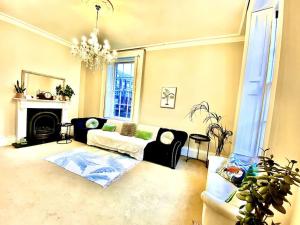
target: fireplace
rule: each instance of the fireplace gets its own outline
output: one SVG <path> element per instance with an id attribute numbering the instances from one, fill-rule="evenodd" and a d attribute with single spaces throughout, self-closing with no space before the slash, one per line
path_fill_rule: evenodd
<path id="1" fill-rule="evenodd" d="M 27 108 L 27 133 L 26 131 L 27 141 L 30 143 L 44 143 L 54 141 L 58 139 L 60 131 L 60 127 L 59 125 L 61 122 L 62 113 L 62 109 L 57 109 L 35 108 Z"/>

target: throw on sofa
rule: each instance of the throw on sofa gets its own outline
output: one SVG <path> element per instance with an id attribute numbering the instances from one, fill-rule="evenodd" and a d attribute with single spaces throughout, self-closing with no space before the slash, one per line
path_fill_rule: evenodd
<path id="1" fill-rule="evenodd" d="M 83 143 L 87 143 L 87 134 L 90 129 L 91 131 L 91 128 L 87 128 L 86 125 L 87 120 L 93 118 L 97 120 L 98 120 L 99 124 L 97 128 L 94 129 L 101 129 L 106 122 L 107 120 L 102 118 L 88 117 L 85 118 L 75 118 L 71 120 L 72 125 L 73 123 L 74 129 L 74 138 L 75 140 Z"/>
<path id="2" fill-rule="evenodd" d="M 144 151 L 144 160 L 152 162 L 175 169 L 179 159 L 181 153 L 181 149 L 184 145 L 186 141 L 188 136 L 186 132 L 164 128 L 160 128 L 159 130 L 155 141 L 148 143 Z M 170 131 L 173 135 L 173 140 L 170 141 L 170 143 L 163 143 L 162 140 L 164 134 L 169 133 Z"/>
<path id="3" fill-rule="evenodd" d="M 140 139 L 133 137 L 128 137 L 120 135 L 120 128 L 113 132 L 108 132 L 100 130 L 106 122 L 110 124 L 118 123 L 121 127 L 123 122 L 119 121 L 108 120 L 101 118 L 93 118 L 98 120 L 99 124 L 97 128 L 93 128 L 93 129 L 88 136 L 88 132 L 92 128 L 86 128 L 86 123 L 89 118 L 80 118 L 72 119 L 71 122 L 74 126 L 74 140 L 85 143 L 102 148 L 121 152 L 129 155 L 140 160 L 144 159 L 145 160 L 175 169 L 181 153 L 181 149 L 184 145 L 186 141 L 188 136 L 186 132 L 164 128 L 157 127 L 138 124 L 137 129 L 149 131 L 153 133 L 151 140 L 146 140 Z M 132 145 L 140 145 L 145 142 L 145 146 L 141 155 L 136 153 L 128 152 L 127 153 L 124 149 L 114 146 L 121 142 L 119 141 L 126 141 L 126 145 L 130 145 L 132 142 Z M 171 139 L 166 138 L 168 143 L 163 140 L 166 133 L 168 133 L 172 136 Z M 104 137 L 112 141 L 115 140 L 119 142 L 115 144 L 111 141 L 109 145 L 107 141 L 104 141 Z"/>

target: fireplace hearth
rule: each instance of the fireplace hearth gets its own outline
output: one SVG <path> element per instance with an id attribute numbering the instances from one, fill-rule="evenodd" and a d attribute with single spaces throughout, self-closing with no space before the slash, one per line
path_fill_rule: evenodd
<path id="1" fill-rule="evenodd" d="M 62 109 L 54 109 L 34 108 L 28 108 L 27 111 L 27 133 L 26 137 L 29 144 L 33 144 L 44 143 L 54 141 L 58 139 L 60 132 L 60 126 L 62 114 Z"/>

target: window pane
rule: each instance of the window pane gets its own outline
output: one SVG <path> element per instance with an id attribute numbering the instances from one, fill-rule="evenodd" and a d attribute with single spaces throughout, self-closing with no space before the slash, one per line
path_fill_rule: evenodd
<path id="1" fill-rule="evenodd" d="M 134 69 L 133 71 L 134 66 L 134 62 L 126 62 L 122 63 L 116 63 L 115 65 L 115 69 L 114 94 L 114 98 L 113 96 L 114 102 L 113 113 L 114 117 L 131 118 L 132 104 L 133 88 L 134 80 L 133 82 L 134 76 Z"/>

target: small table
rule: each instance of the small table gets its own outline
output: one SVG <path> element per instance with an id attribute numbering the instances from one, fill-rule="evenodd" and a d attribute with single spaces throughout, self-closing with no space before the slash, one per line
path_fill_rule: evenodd
<path id="1" fill-rule="evenodd" d="M 206 135 L 198 134 L 191 134 L 189 135 L 188 144 L 187 158 L 186 161 L 188 161 L 190 159 L 188 153 L 189 155 L 189 151 L 190 141 L 191 139 L 195 141 L 195 143 L 198 143 L 197 160 L 199 160 L 199 151 L 201 142 L 207 142 L 207 153 L 205 163 L 207 168 L 208 166 L 208 158 L 210 143 L 210 137 Z"/>
<path id="2" fill-rule="evenodd" d="M 60 125 L 61 129 L 63 127 L 67 128 L 66 129 L 65 133 L 62 133 L 61 131 L 60 136 L 60 140 L 57 141 L 58 144 L 68 144 L 72 142 L 70 133 L 71 131 L 71 129 L 70 128 L 74 125 L 71 123 L 61 123 Z"/>

